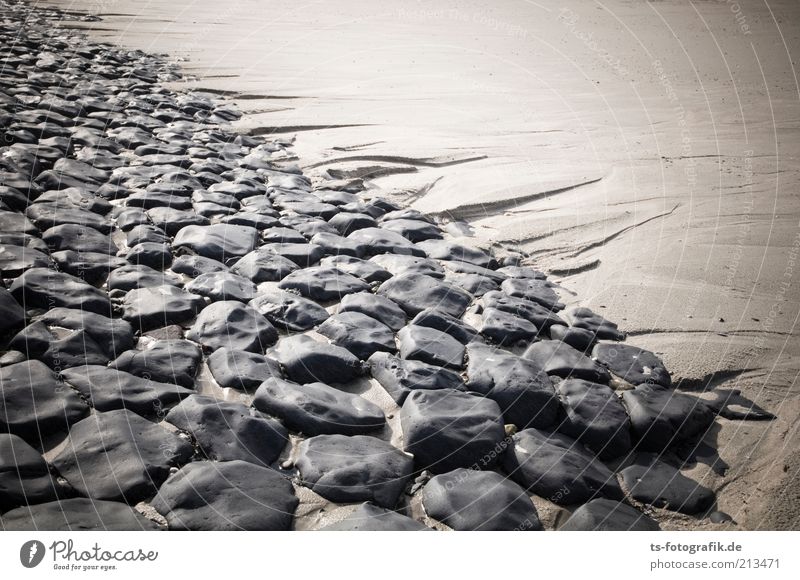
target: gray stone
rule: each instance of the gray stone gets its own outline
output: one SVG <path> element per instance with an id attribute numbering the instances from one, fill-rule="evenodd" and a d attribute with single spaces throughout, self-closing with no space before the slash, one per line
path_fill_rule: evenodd
<path id="1" fill-rule="evenodd" d="M 457 531 L 539 531 L 543 529 L 536 510 L 524 489 L 495 472 L 459 468 L 453 471 L 433 477 L 423 488 L 422 500 L 426 513 Z"/>
<path id="2" fill-rule="evenodd" d="M 504 437 L 504 427 L 500 410 L 496 403 L 489 399 L 449 389 L 434 390 L 415 390 L 407 398 L 403 405 L 400 416 L 406 451 L 413 454 L 417 469 L 429 469 L 437 473 L 443 473 L 459 467 L 467 467 L 480 469 L 493 467 L 501 450 Z"/>
<path id="3" fill-rule="evenodd" d="M 611 378 L 606 370 L 591 359 L 563 342 L 550 340 L 534 342 L 524 353 L 523 357 L 533 362 L 548 374 L 566 378 L 570 377 L 584 379 L 594 382 L 607 384 Z"/>
<path id="4" fill-rule="evenodd" d="M 86 365 L 67 369 L 61 372 L 62 379 L 79 392 L 98 411 L 108 411 L 120 409 L 126 409 L 144 417 L 160 417 L 171 407 L 177 404 L 184 398 L 192 395 L 193 391 L 172 383 L 163 383 L 140 377 L 125 372 L 99 365 Z"/>
<path id="5" fill-rule="evenodd" d="M 481 334 L 493 342 L 500 345 L 512 345 L 521 342 L 528 342 L 534 339 L 538 334 L 537 327 L 525 319 L 495 308 L 486 308 L 483 312 L 479 330 Z"/>
<path id="6" fill-rule="evenodd" d="M 352 241 L 364 247 L 366 255 L 371 256 L 391 253 L 409 255 L 422 257 L 426 257 L 425 251 L 413 244 L 400 234 L 395 232 L 380 228 L 374 227 L 368 227 L 359 229 L 346 236 Z"/>
<path id="7" fill-rule="evenodd" d="M 603 343 L 595 346 L 592 354 L 598 362 L 606 367 L 619 377 L 634 385 L 644 384 L 659 385 L 666 387 L 671 386 L 671 376 L 659 358 L 651 352 L 634 346 L 622 344 L 609 344 Z"/>
<path id="8" fill-rule="evenodd" d="M 461 343 L 465 345 L 474 339 L 477 335 L 477 330 L 463 321 L 448 314 L 434 309 L 428 308 L 417 314 L 412 320 L 410 324 L 413 326 L 421 326 L 435 329 L 445 333 L 451 336 Z"/>
<path id="9" fill-rule="evenodd" d="M 234 273 L 249 279 L 255 283 L 281 280 L 294 271 L 298 269 L 297 264 L 287 258 L 277 254 L 269 248 L 258 248 L 238 260 L 231 270 Z"/>
<path id="10" fill-rule="evenodd" d="M 133 329 L 126 321 L 80 310 L 57 307 L 33 318 L 31 323 L 11 340 L 10 346 L 27 354 L 28 358 L 36 358 L 53 368 L 63 368 L 85 364 L 91 364 L 87 360 L 94 360 L 99 364 L 104 364 L 134 346 Z"/>
<path id="11" fill-rule="evenodd" d="M 134 504 L 153 494 L 161 483 L 168 477 L 171 467 L 185 463 L 192 455 L 192 446 L 187 440 L 127 410 L 115 410 L 90 416 L 70 427 L 69 443 L 51 462 L 72 486 L 82 494 L 93 499 L 121 501 Z"/>
<path id="12" fill-rule="evenodd" d="M 369 501 L 386 508 L 393 508 L 413 471 L 413 459 L 388 443 L 370 436 L 319 435 L 305 440 L 299 445 L 296 465 L 300 473 L 302 483 L 324 498 L 337 503 L 347 503 Z"/>
<path id="13" fill-rule="evenodd" d="M 431 529 L 419 522 L 393 511 L 365 502 L 343 520 L 321 529 L 321 531 L 366 531 L 370 532 L 383 531 L 430 531 Z"/>
<path id="14" fill-rule="evenodd" d="M 620 341 L 625 339 L 625 334 L 619 331 L 616 324 L 595 313 L 588 308 L 582 307 L 568 309 L 564 312 L 564 316 L 572 327 L 589 331 L 593 333 L 598 340 L 609 340 Z"/>
<path id="15" fill-rule="evenodd" d="M 26 271 L 11 284 L 10 291 L 16 300 L 26 309 L 37 308 L 49 309 L 56 307 L 72 308 L 107 315 L 111 312 L 111 306 L 108 298 L 105 293 L 93 287 L 76 277 L 44 268 L 33 268 Z"/>
<path id="16" fill-rule="evenodd" d="M 241 403 L 219 400 L 212 397 L 194 395 L 184 399 L 181 403 L 170 410 L 166 417 L 166 421 L 191 435 L 199 452 L 211 460 L 224 461 L 240 460 L 266 466 L 276 460 L 288 442 L 288 433 L 281 423 L 265 416 Z"/>
<path id="17" fill-rule="evenodd" d="M 677 469 L 659 460 L 656 454 L 640 454 L 633 464 L 621 470 L 620 475 L 625 488 L 632 498 L 644 504 L 692 515 L 708 510 L 715 503 L 715 497 L 712 491 L 685 476 Z"/>
<path id="18" fill-rule="evenodd" d="M 112 256 L 103 253 L 91 252 L 78 252 L 70 250 L 52 252 L 51 257 L 61 271 L 78 277 L 93 285 L 101 284 L 112 270 L 125 266 L 127 262 L 124 258 Z"/>
<path id="19" fill-rule="evenodd" d="M 334 383 L 347 383 L 361 375 L 363 371 L 362 363 L 351 353 L 343 348 L 317 341 L 305 335 L 296 335 L 281 340 L 273 351 L 272 356 L 282 364 L 289 378 L 299 383 L 322 382 L 327 384 Z"/>
<path id="20" fill-rule="evenodd" d="M 620 400 L 611 388 L 604 385 L 578 379 L 568 379 L 558 384 L 557 389 L 565 410 L 565 417 L 559 425 L 558 430 L 576 439 L 603 460 L 609 460 L 625 454 L 631 450 L 630 420 Z"/>
<path id="21" fill-rule="evenodd" d="M 144 242 L 130 248 L 126 254 L 126 258 L 129 263 L 136 264 L 145 265 L 157 270 L 163 270 L 170 267 L 172 260 L 172 255 L 169 245 L 164 243 Z"/>
<path id="22" fill-rule="evenodd" d="M 60 497 L 65 498 L 71 496 L 71 489 L 67 486 L 60 484 L 56 478 L 51 475 L 48 465 L 37 451 L 18 436 L 4 433 L 0 433 L 0 513 L 8 511 L 19 506 L 40 504 L 56 500 Z"/>
<path id="23" fill-rule="evenodd" d="M 375 319 L 359 312 L 343 312 L 330 317 L 320 325 L 318 332 L 330 339 L 333 344 L 343 347 L 362 360 L 366 360 L 376 352 L 397 352 L 393 331 L 387 326 Z"/>
<path id="24" fill-rule="evenodd" d="M 23 272 L 32 268 L 46 268 L 50 266 L 50 261 L 48 256 L 37 250 L 23 246 L 9 245 L 0 245 L 0 275 L 4 278 L 14 278 L 20 276 Z"/>
<path id="25" fill-rule="evenodd" d="M 661 451 L 677 443 L 696 438 L 704 433 L 714 421 L 714 414 L 704 402 L 697 398 L 661 387 L 644 384 L 623 393 L 623 403 L 629 415 L 633 432 L 639 449 L 649 451 Z"/>
<path id="26" fill-rule="evenodd" d="M 186 275 L 192 278 L 195 278 L 203 274 L 207 274 L 225 272 L 229 270 L 227 266 L 216 260 L 200 256 L 189 254 L 176 257 L 173 261 L 171 268 L 173 272 Z"/>
<path id="27" fill-rule="evenodd" d="M 320 266 L 332 267 L 361 279 L 370 284 L 382 282 L 391 278 L 392 274 L 371 261 L 343 255 L 324 257 L 320 262 Z"/>
<path id="28" fill-rule="evenodd" d="M 186 290 L 194 294 L 206 297 L 213 301 L 233 300 L 247 302 L 255 298 L 257 291 L 256 285 L 248 279 L 229 272 L 223 272 L 203 273 L 186 285 Z"/>
<path id="29" fill-rule="evenodd" d="M 0 520 L 0 529 L 7 531 L 61 531 L 65 532 L 88 531 L 137 531 L 158 529 L 158 525 L 129 506 L 119 502 L 82 498 L 74 498 L 18 508 L 5 513 Z"/>
<path id="30" fill-rule="evenodd" d="M 177 276 L 155 270 L 148 266 L 140 265 L 127 265 L 115 269 L 109 273 L 106 283 L 109 291 L 116 290 L 126 292 L 137 289 L 146 288 L 151 288 L 168 285 L 177 286 L 179 283 Z"/>
<path id="31" fill-rule="evenodd" d="M 331 233 L 323 232 L 318 232 L 311 239 L 311 243 L 320 247 L 327 256 L 334 256 L 345 255 L 359 258 L 363 256 L 365 252 L 364 247 L 360 244 L 342 236 Z"/>
<path id="32" fill-rule="evenodd" d="M 558 340 L 567 344 L 580 352 L 585 353 L 591 349 L 595 342 L 595 335 L 590 331 L 573 327 L 568 327 L 560 324 L 556 324 L 549 327 L 549 332 L 551 340 Z"/>
<path id="33" fill-rule="evenodd" d="M 128 292 L 123 302 L 123 318 L 136 328 L 145 331 L 187 321 L 193 318 L 206 305 L 202 297 L 171 285 L 162 285 L 135 289 Z"/>
<path id="34" fill-rule="evenodd" d="M 254 393 L 261 383 L 272 377 L 280 378 L 282 374 L 279 364 L 270 358 L 261 354 L 225 348 L 221 348 L 214 351 L 207 359 L 207 365 L 215 381 L 223 388 L 231 388 L 249 393 Z"/>
<path id="35" fill-rule="evenodd" d="M 422 242 L 417 245 L 431 258 L 442 260 L 467 262 L 471 264 L 489 269 L 496 269 L 498 265 L 497 261 L 489 254 L 479 249 L 449 241 L 437 240 L 431 240 Z"/>
<path id="36" fill-rule="evenodd" d="M 436 226 L 422 220 L 410 219 L 395 219 L 391 220 L 382 220 L 381 228 L 398 233 L 412 242 L 420 242 L 432 239 L 441 239 L 442 235 L 441 230 Z"/>
<path id="37" fill-rule="evenodd" d="M 368 363 L 372 375 L 394 400 L 401 407 L 408 395 L 415 390 L 428 390 L 447 389 L 466 390 L 463 380 L 457 373 L 440 367 L 413 360 L 405 360 L 387 353 L 377 352 L 370 357 Z"/>
<path id="38" fill-rule="evenodd" d="M 45 231 L 42 235 L 42 239 L 53 251 L 64 250 L 72 250 L 78 252 L 94 252 L 114 255 L 120 250 L 110 237 L 93 229 L 74 224 L 66 224 L 53 227 Z"/>
<path id="39" fill-rule="evenodd" d="M 394 276 L 398 276 L 406 274 L 423 274 L 434 278 L 441 279 L 445 277 L 445 272 L 442 266 L 435 260 L 427 258 L 409 255 L 393 254 L 381 254 L 372 257 L 369 261 L 388 271 Z"/>
<path id="40" fill-rule="evenodd" d="M 560 527 L 558 531 L 659 531 L 660 527 L 657 522 L 645 514 L 626 504 L 617 501 L 601 498 L 597 498 L 581 506 L 573 512 L 569 519 Z"/>
<path id="41" fill-rule="evenodd" d="M 522 278 L 510 278 L 501 283 L 501 290 L 510 296 L 523 299 L 537 303 L 546 308 L 554 310 L 561 310 L 565 307 L 560 301 L 558 296 L 552 288 L 552 284 L 545 280 Z"/>
<path id="42" fill-rule="evenodd" d="M 623 495 L 614 474 L 579 443 L 568 436 L 558 433 L 550 433 L 530 428 L 519 432 L 512 437 L 512 447 L 506 451 L 504 458 L 504 468 L 511 478 L 524 487 L 539 496 L 559 505 L 567 505 L 584 503 L 596 497 L 602 497 L 621 500 Z"/>
<path id="43" fill-rule="evenodd" d="M 472 298 L 467 292 L 443 282 L 422 274 L 405 274 L 392 278 L 381 285 L 378 294 L 387 298 L 398 304 L 409 316 L 414 316 L 428 308 L 440 311 L 455 317 L 459 317 L 464 313 Z"/>
<path id="44" fill-rule="evenodd" d="M 310 299 L 322 302 L 340 301 L 344 295 L 368 290 L 369 286 L 362 280 L 331 267 L 320 266 L 307 268 L 293 272 L 281 280 L 279 287 L 286 290 L 293 290 Z"/>
<path id="45" fill-rule="evenodd" d="M 55 433 L 67 430 L 69 426 L 82 418 L 90 410 L 76 392 L 59 382 L 53 371 L 39 361 L 26 361 L 0 367 L 0 432 L 15 434 L 36 446 L 40 446 L 43 439 Z"/>
<path id="46" fill-rule="evenodd" d="M 173 246 L 176 250 L 185 249 L 195 254 L 216 260 L 226 264 L 232 259 L 237 259 L 254 250 L 258 242 L 258 230 L 251 227 L 227 224 L 216 224 L 207 226 L 190 225 L 183 228 L 175 235 Z"/>
<path id="47" fill-rule="evenodd" d="M 165 482 L 152 502 L 153 507 L 166 518 L 170 530 L 223 531 L 283 531 L 290 530 L 298 502 L 291 483 L 274 470 L 242 461 L 203 462 L 186 465 Z"/>
<path id="48" fill-rule="evenodd" d="M 262 353 L 270 346 L 276 343 L 278 339 L 277 330 L 256 310 L 237 301 L 222 301 L 211 304 L 200 313 L 192 327 L 186 334 L 187 338 L 200 344 L 205 348 L 213 351 L 222 348 Z"/>
<path id="49" fill-rule="evenodd" d="M 412 325 L 404 328 L 397 334 L 400 341 L 400 354 L 402 358 L 417 360 L 431 364 L 457 370 L 463 368 L 465 351 L 464 345 L 459 342 L 450 335 L 436 329 Z"/>
<path id="50" fill-rule="evenodd" d="M 130 350 L 125 352 L 109 364 L 110 367 L 159 382 L 173 383 L 189 388 L 194 387 L 194 380 L 201 358 L 201 352 L 199 347 L 190 341 L 178 339 L 157 340 L 148 345 L 142 350 Z"/>
<path id="51" fill-rule="evenodd" d="M 0 287 L 0 336 L 3 336 L 10 332 L 19 328 L 25 324 L 25 311 L 16 301 L 12 295 L 4 288 Z"/>
<path id="52" fill-rule="evenodd" d="M 393 302 L 387 298 L 373 294 L 369 292 L 362 292 L 354 294 L 349 294 L 342 299 L 339 309 L 339 313 L 350 312 L 355 312 L 363 314 L 379 321 L 394 331 L 400 330 L 406 323 L 406 316 L 402 309 Z"/>
<path id="53" fill-rule="evenodd" d="M 358 395 L 344 392 L 319 382 L 302 385 L 276 378 L 270 378 L 259 387 L 252 404 L 258 409 L 279 418 L 291 429 L 310 436 L 326 434 L 358 435 L 381 429 L 386 423 L 384 415 L 380 408 Z"/>
<path id="54" fill-rule="evenodd" d="M 555 422 L 560 408 L 560 404 L 548 375 L 532 362 L 496 348 L 472 342 L 468 347 L 467 388 L 483 395 L 495 401 L 503 411 L 504 421 L 521 429 L 528 427 L 547 428 Z"/>
<path id="55" fill-rule="evenodd" d="M 301 332 L 312 329 L 325 321 L 329 315 L 327 310 L 313 301 L 290 292 L 277 289 L 259 292 L 257 297 L 248 304 L 255 309 L 277 327 L 290 332 Z"/>
<path id="56" fill-rule="evenodd" d="M 499 291 L 492 291 L 483 295 L 481 302 L 485 309 L 492 308 L 506 312 L 529 321 L 541 330 L 547 329 L 555 325 L 565 325 L 564 321 L 557 316 L 552 309 L 531 301 L 520 298 L 516 298 Z"/>

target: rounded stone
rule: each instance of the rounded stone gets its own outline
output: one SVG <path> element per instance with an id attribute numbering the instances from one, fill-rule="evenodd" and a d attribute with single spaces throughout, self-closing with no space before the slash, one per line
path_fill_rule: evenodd
<path id="1" fill-rule="evenodd" d="M 169 423 L 191 435 L 199 452 L 210 460 L 225 461 L 240 460 L 267 466 L 276 460 L 288 442 L 288 433 L 280 422 L 264 416 L 257 411 L 237 402 L 219 400 L 208 396 L 192 395 L 170 410 L 165 419 Z"/>
<path id="2" fill-rule="evenodd" d="M 193 325 L 186 334 L 187 338 L 200 344 L 205 348 L 212 351 L 222 348 L 262 353 L 270 346 L 276 343 L 278 339 L 277 330 L 256 310 L 235 301 L 220 301 L 207 306 L 199 315 Z"/>
<path id="3" fill-rule="evenodd" d="M 281 419 L 290 429 L 312 436 L 324 434 L 358 435 L 381 429 L 386 423 L 384 413 L 378 406 L 355 394 L 348 393 L 318 382 L 301 385 L 277 378 L 270 378 L 259 387 L 253 400 L 253 404 L 257 409 Z"/>
<path id="4" fill-rule="evenodd" d="M 61 372 L 62 379 L 75 389 L 98 411 L 108 411 L 120 409 L 126 409 L 144 417 L 160 417 L 168 409 L 179 403 L 183 399 L 193 394 L 193 391 L 172 383 L 163 383 L 139 377 L 125 372 L 99 365 L 86 365 L 67 369 Z"/>
<path id="5" fill-rule="evenodd" d="M 496 472 L 460 468 L 434 477 L 423 487 L 422 502 L 427 514 L 457 531 L 539 531 L 543 529 L 536 510 L 524 489 Z"/>
<path id="6" fill-rule="evenodd" d="M 362 363 L 351 353 L 343 348 L 317 341 L 310 337 L 303 335 L 296 335 L 281 340 L 272 352 L 272 356 L 282 364 L 289 378 L 299 383 L 322 382 L 326 384 L 337 383 L 347 383 L 361 375 L 363 371 Z"/>
<path id="7" fill-rule="evenodd" d="M 567 379 L 556 386 L 566 415 L 559 425 L 558 430 L 576 439 L 603 460 L 608 460 L 624 455 L 631 450 L 630 420 L 620 400 L 611 388 L 604 385 L 578 379 Z"/>
<path id="8" fill-rule="evenodd" d="M 291 332 L 301 332 L 312 329 L 325 321 L 329 315 L 327 310 L 315 302 L 291 292 L 275 289 L 277 290 L 262 291 L 248 304 L 268 319 L 272 324 L 281 329 Z"/>
<path id="9" fill-rule="evenodd" d="M 162 285 L 129 290 L 123 302 L 123 318 L 141 331 L 145 331 L 187 321 L 193 318 L 206 305 L 202 297 L 171 285 Z"/>
<path id="10" fill-rule="evenodd" d="M 343 520 L 321 529 L 321 531 L 365 531 L 369 532 L 384 531 L 432 531 L 427 526 L 397 512 L 376 506 L 366 501 Z"/>
<path id="11" fill-rule="evenodd" d="M 359 312 L 343 312 L 330 317 L 320 325 L 318 332 L 330 339 L 333 344 L 343 347 L 362 360 L 366 360 L 376 352 L 397 352 L 394 335 L 390 328 L 377 320 Z"/>
<path id="12" fill-rule="evenodd" d="M 622 344 L 610 344 L 604 343 L 595 345 L 592 353 L 593 357 L 601 364 L 626 381 L 635 385 L 643 384 L 658 385 L 669 387 L 671 383 L 671 377 L 661 360 L 654 353 L 634 346 Z"/>
<path id="13" fill-rule="evenodd" d="M 505 423 L 515 425 L 519 430 L 529 427 L 546 428 L 556 422 L 561 407 L 549 376 L 532 362 L 496 348 L 478 343 L 471 343 L 468 348 L 467 388 L 483 395 L 497 402 L 503 413 Z"/>
<path id="14" fill-rule="evenodd" d="M 584 503 L 596 497 L 605 497 L 611 499 L 620 500 L 624 497 L 615 475 L 579 443 L 568 436 L 558 433 L 550 433 L 530 428 L 518 432 L 512 438 L 512 444 L 504 456 L 504 468 L 511 478 L 525 488 L 543 498 L 560 505 L 567 505 Z"/>
<path id="15" fill-rule="evenodd" d="M 386 391 L 398 405 L 402 406 L 408 395 L 415 390 L 431 390 L 446 389 L 467 390 L 461 377 L 456 373 L 438 366 L 412 360 L 405 360 L 384 352 L 377 352 L 371 356 L 368 362 L 371 374 Z"/>
<path id="16" fill-rule="evenodd" d="M 632 498 L 641 503 L 690 515 L 706 511 L 715 503 L 715 497 L 713 492 L 700 484 L 683 475 L 679 470 L 659 460 L 656 454 L 639 454 L 633 464 L 621 470 L 620 475 L 623 485 Z"/>
<path id="17" fill-rule="evenodd" d="M 414 463 L 412 458 L 384 441 L 370 436 L 319 435 L 303 441 L 298 448 L 296 464 L 303 484 L 330 501 L 338 503 L 348 503 L 368 501 L 385 508 L 394 507 L 412 474 Z"/>
<path id="18" fill-rule="evenodd" d="M 281 378 L 282 374 L 279 363 L 262 354 L 224 348 L 220 348 L 211 353 L 207 360 L 208 368 L 217 384 L 223 388 L 231 388 L 249 393 L 253 393 L 264 381 L 272 377 Z"/>
<path id="19" fill-rule="evenodd" d="M 170 530 L 221 531 L 283 531 L 291 529 L 295 510 L 298 504 L 291 483 L 274 470 L 242 461 L 235 460 L 223 462 L 199 462 L 186 465 L 164 482 L 151 505 L 166 518 Z"/>
<path id="20" fill-rule="evenodd" d="M 414 456 L 415 463 L 418 469 L 429 469 L 437 473 L 443 473 L 461 467 L 481 469 L 490 468 L 495 464 L 502 449 L 504 434 L 503 422 L 499 406 L 492 400 L 450 389 L 434 390 L 415 390 L 405 399 L 400 416 L 405 449 Z"/>
<path id="21" fill-rule="evenodd" d="M 597 498 L 581 506 L 573 512 L 569 519 L 560 527 L 558 531 L 660 531 L 660 526 L 656 521 L 634 508 L 618 501 L 601 498 Z"/>
<path id="22" fill-rule="evenodd" d="M 402 358 L 417 360 L 431 364 L 457 370 L 463 368 L 465 351 L 464 345 L 459 342 L 450 335 L 435 329 L 426 327 L 412 325 L 403 328 L 397 335 L 400 341 L 400 353 Z"/>
<path id="23" fill-rule="evenodd" d="M 161 483 L 169 476 L 170 468 L 187 462 L 194 450 L 188 441 L 145 419 L 127 410 L 115 410 L 90 416 L 72 426 L 69 435 L 70 444 L 54 457 L 52 462 L 62 476 L 81 494 L 94 499 L 121 501 L 134 504 L 153 494 Z"/>
<path id="24" fill-rule="evenodd" d="M 296 271 L 283 278 L 279 284 L 280 289 L 293 290 L 312 300 L 323 302 L 340 301 L 344 295 L 368 290 L 368 285 L 362 280 L 335 268 L 321 266 L 317 267 L 311 267 Z"/>
<path id="25" fill-rule="evenodd" d="M 33 360 L 11 364 L 0 368 L 0 431 L 17 435 L 36 446 L 42 445 L 42 440 L 55 433 L 67 430 L 70 425 L 80 420 L 90 409 L 76 392 L 59 382 L 54 372 L 41 362 Z"/>
<path id="26" fill-rule="evenodd" d="M 342 299 L 339 309 L 339 313 L 350 312 L 355 312 L 363 314 L 379 321 L 394 331 L 400 330 L 406 323 L 406 316 L 403 310 L 393 302 L 387 298 L 373 294 L 370 292 L 362 292 L 354 294 L 349 294 Z"/>
<path id="27" fill-rule="evenodd" d="M 611 378 L 605 368 L 599 365 L 594 361 L 565 343 L 552 340 L 544 340 L 533 343 L 524 353 L 522 357 L 532 361 L 550 375 L 554 375 L 564 378 L 577 378 L 599 383 L 607 384 Z"/>
<path id="28" fill-rule="evenodd" d="M 464 312 L 473 298 L 467 293 L 460 289 L 426 275 L 418 274 L 404 274 L 390 279 L 380 287 L 378 294 L 391 300 L 397 304 L 410 316 L 414 316 L 428 308 L 440 311 L 455 317 L 460 317 Z"/>
<path id="29" fill-rule="evenodd" d="M 222 271 L 201 274 L 185 286 L 186 290 L 194 294 L 206 297 L 213 301 L 233 300 L 243 302 L 250 302 L 257 294 L 257 286 L 248 279 L 229 272 Z"/>
<path id="30" fill-rule="evenodd" d="M 118 502 L 84 498 L 71 498 L 30 506 L 21 507 L 5 513 L 0 520 L 0 528 L 9 531 L 61 531 L 65 532 L 88 531 L 132 531 L 155 530 L 159 528 L 156 523 L 148 519 L 129 506 Z"/>

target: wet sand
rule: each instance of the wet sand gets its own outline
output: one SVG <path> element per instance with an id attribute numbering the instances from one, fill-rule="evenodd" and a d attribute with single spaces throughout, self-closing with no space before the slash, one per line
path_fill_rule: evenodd
<path id="1" fill-rule="evenodd" d="M 735 388 L 779 417 L 768 423 L 726 421 L 711 435 L 729 469 L 723 478 L 700 463 L 691 475 L 718 492 L 718 508 L 730 514 L 740 529 L 797 529 L 800 524 L 800 460 L 794 451 L 798 443 L 798 354 L 800 203 L 798 195 L 800 92 L 792 63 L 800 47 L 800 7 L 794 2 L 580 2 L 441 2 L 305 3 L 241 1 L 176 3 L 84 0 L 45 3 L 100 15 L 103 21 L 77 24 L 99 39 L 182 58 L 189 85 L 232 95 L 247 114 L 238 127 L 295 139 L 294 150 L 306 174 L 364 177 L 376 191 L 448 220 L 467 222 L 472 244 L 525 249 L 534 264 L 562 283 L 565 303 L 586 305 L 620 324 L 632 343 L 661 354 L 681 389 L 698 391 L 714 385 Z M 678 516 L 664 527 L 710 526 Z"/>

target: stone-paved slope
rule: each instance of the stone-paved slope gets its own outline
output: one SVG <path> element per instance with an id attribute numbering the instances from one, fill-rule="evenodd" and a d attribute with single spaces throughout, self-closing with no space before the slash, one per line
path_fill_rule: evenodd
<path id="1" fill-rule="evenodd" d="M 241 114 L 206 93 L 173 93 L 161 84 L 180 77 L 161 57 L 99 44 L 52 25 L 68 15 L 4 0 L 0 5 L 0 132 L 0 335 L 0 528 L 59 528 L 281 529 L 325 527 L 329 523 L 308 505 L 342 504 L 340 529 L 542 529 L 535 505 L 579 507 L 568 528 L 653 528 L 649 506 L 702 516 L 713 509 L 713 493 L 680 474 L 675 447 L 694 444 L 726 409 L 673 391 L 669 373 L 655 354 L 618 343 L 625 338 L 615 324 L 584 308 L 565 311 L 556 286 L 519 254 L 500 256 L 453 241 L 433 218 L 370 194 L 359 181 L 311 181 L 293 161 L 289 142 L 237 134 L 229 125 Z M 738 418 L 766 418 L 757 408 Z"/>

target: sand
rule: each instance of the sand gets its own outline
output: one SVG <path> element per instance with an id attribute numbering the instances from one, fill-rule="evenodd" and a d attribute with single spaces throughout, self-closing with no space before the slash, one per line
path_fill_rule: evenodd
<path id="1" fill-rule="evenodd" d="M 52 0 L 46 4 L 101 15 L 101 22 L 76 24 L 96 38 L 181 58 L 191 86 L 229 94 L 247 114 L 239 127 L 289 138 L 307 175 L 364 176 L 375 191 L 453 221 L 478 245 L 527 250 L 532 262 L 562 284 L 564 301 L 593 308 L 629 332 L 629 342 L 659 352 L 682 389 L 735 388 L 779 417 L 769 423 L 719 421 L 720 427 L 708 436 L 729 468 L 722 478 L 700 463 L 691 474 L 718 492 L 718 508 L 734 517 L 733 529 L 800 529 L 799 374 L 797 323 L 800 312 L 800 199 L 798 195 L 800 91 L 793 63 L 800 47 L 800 6 L 794 1 L 681 1 L 529 2 L 520 0 L 287 2 L 250 0 L 175 2 Z M 710 523 L 676 516 L 660 519 L 667 529 L 715 527 Z"/>

